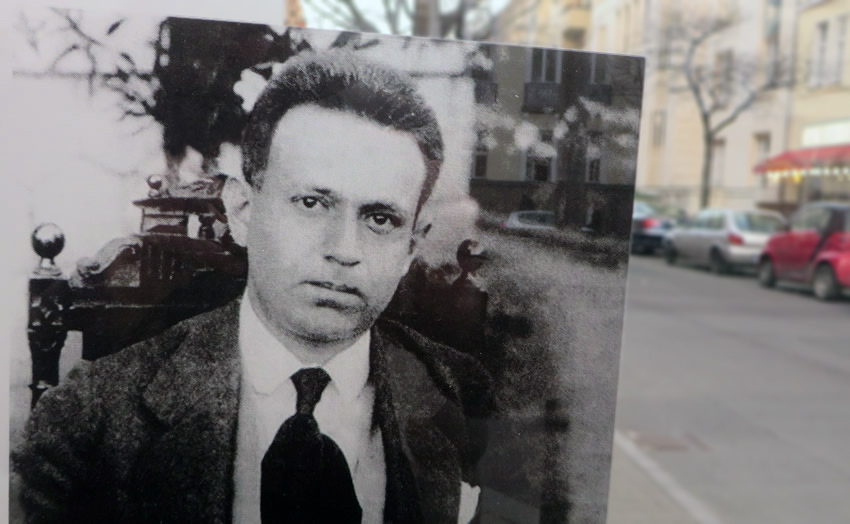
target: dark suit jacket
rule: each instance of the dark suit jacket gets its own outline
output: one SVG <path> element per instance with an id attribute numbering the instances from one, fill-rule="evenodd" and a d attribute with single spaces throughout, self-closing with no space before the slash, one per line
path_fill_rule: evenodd
<path id="1" fill-rule="evenodd" d="M 184 322 L 151 339 L 95 362 L 79 365 L 64 383 L 44 395 L 30 418 L 25 445 L 12 457 L 22 481 L 22 500 L 30 522 L 227 522 L 231 521 L 236 430 L 241 370 L 238 343 L 238 306 L 237 302 Z M 392 522 L 457 522 L 461 480 L 469 482 L 484 446 L 479 428 L 488 410 L 490 382 L 481 367 L 467 356 L 433 342 L 398 324 L 381 320 L 373 327 L 370 377 L 376 389 L 374 421 L 382 430 L 387 472 L 385 519 Z"/>

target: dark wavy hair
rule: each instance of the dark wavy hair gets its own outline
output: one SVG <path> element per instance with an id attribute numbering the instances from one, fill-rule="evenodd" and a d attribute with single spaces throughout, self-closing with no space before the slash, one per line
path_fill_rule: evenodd
<path id="1" fill-rule="evenodd" d="M 243 135 L 242 152 L 243 177 L 258 191 L 262 186 L 264 173 L 267 166 L 272 138 L 278 123 L 291 108 L 304 104 L 315 104 L 321 107 L 353 113 L 389 128 L 408 133 L 414 137 L 425 160 L 426 174 L 416 210 L 417 215 L 433 190 L 443 161 L 443 142 L 435 114 L 418 92 L 412 80 L 405 74 L 365 60 L 349 52 L 331 51 L 319 53 L 306 52 L 287 61 L 281 71 L 272 78 L 255 105 Z"/>

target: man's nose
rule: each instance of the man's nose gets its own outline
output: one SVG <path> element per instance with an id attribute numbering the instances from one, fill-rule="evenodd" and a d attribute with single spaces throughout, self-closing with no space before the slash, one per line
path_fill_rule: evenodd
<path id="1" fill-rule="evenodd" d="M 327 232 L 325 236 L 325 253 L 324 257 L 327 261 L 335 263 L 345 267 L 353 267 L 359 264 L 361 260 L 361 248 L 358 236 L 358 226 L 356 217 L 344 216 L 330 224 Z"/>

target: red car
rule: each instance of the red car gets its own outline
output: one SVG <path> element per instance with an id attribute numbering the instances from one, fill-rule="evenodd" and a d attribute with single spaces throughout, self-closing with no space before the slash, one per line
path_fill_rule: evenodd
<path id="1" fill-rule="evenodd" d="M 778 280 L 801 282 L 811 286 L 816 297 L 823 300 L 829 300 L 841 296 L 843 290 L 850 289 L 850 203 L 817 202 L 802 207 L 794 216 L 786 229 L 771 236 L 759 259 L 758 278 L 763 287 L 773 287 Z"/>

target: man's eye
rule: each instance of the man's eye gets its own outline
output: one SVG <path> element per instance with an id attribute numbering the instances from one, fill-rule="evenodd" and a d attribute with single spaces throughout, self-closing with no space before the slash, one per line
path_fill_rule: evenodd
<path id="1" fill-rule="evenodd" d="M 388 214 L 377 213 L 369 216 L 368 219 L 370 228 L 379 233 L 387 233 L 400 226 L 402 222 L 398 218 Z"/>
<path id="2" fill-rule="evenodd" d="M 317 198 L 313 197 L 304 197 L 302 198 L 301 199 L 301 203 L 307 208 L 312 208 L 316 206 L 319 202 Z"/>

